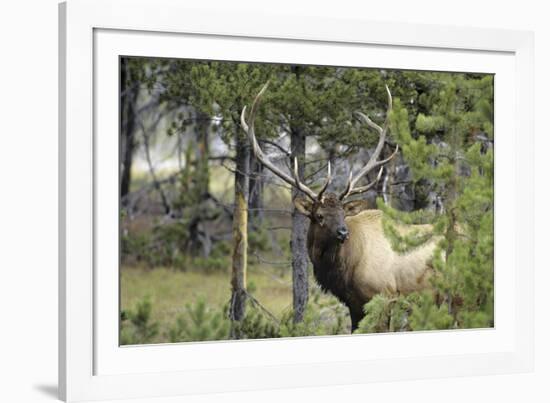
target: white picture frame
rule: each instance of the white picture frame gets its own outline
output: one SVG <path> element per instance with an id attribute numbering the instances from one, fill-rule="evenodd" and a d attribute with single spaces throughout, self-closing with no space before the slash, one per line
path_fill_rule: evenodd
<path id="1" fill-rule="evenodd" d="M 372 22 L 361 20 L 329 20 L 311 17 L 248 14 L 237 11 L 231 16 L 196 10 L 169 0 L 71 0 L 60 5 L 59 201 L 60 205 L 59 336 L 59 391 L 66 401 L 180 395 L 245 390 L 345 384 L 449 376 L 474 375 L 531 371 L 533 367 L 533 207 L 533 135 L 533 35 L 527 32 Z M 117 65 L 119 55 L 134 55 L 253 61 L 289 62 L 495 73 L 495 329 L 413 333 L 394 335 L 373 335 L 118 347 L 118 240 L 118 162 L 116 136 L 106 136 L 118 127 Z"/>

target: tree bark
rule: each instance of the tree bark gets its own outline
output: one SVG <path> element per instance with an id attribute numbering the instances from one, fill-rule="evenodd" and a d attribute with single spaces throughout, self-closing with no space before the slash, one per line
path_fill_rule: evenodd
<path id="1" fill-rule="evenodd" d="M 209 187 L 209 141 L 210 117 L 206 114 L 202 112 L 197 112 L 196 135 L 196 168 L 199 175 L 197 179 L 197 188 L 198 196 L 201 201 L 207 198 Z"/>
<path id="2" fill-rule="evenodd" d="M 248 197 L 249 195 L 249 157 L 250 151 L 248 141 L 240 132 L 240 127 L 236 124 L 236 164 L 234 194 L 235 203 L 233 217 L 233 245 L 232 268 L 232 278 L 231 280 L 232 292 L 230 308 L 230 319 L 234 321 L 240 321 L 245 317 L 246 297 L 247 246 Z M 237 338 L 240 336 L 233 331 L 233 338 Z"/>
<path id="3" fill-rule="evenodd" d="M 307 218 L 301 214 L 294 208 L 292 215 L 292 230 L 290 243 L 292 256 L 293 292 L 293 300 L 294 322 L 297 323 L 303 321 L 304 315 L 308 300 L 308 277 L 307 234 Z M 298 173 L 300 178 L 304 177 L 306 136 L 303 131 L 299 129 L 293 129 L 291 133 L 291 160 L 298 159 Z M 294 201 L 296 197 L 303 196 L 299 190 L 292 188 L 292 200 Z"/>
<path id="4" fill-rule="evenodd" d="M 211 239 L 203 224 L 205 220 L 204 202 L 209 198 L 209 141 L 210 117 L 206 114 L 202 112 L 197 112 L 196 117 L 194 145 L 195 158 L 194 185 L 191 190 L 193 192 L 190 199 L 191 205 L 191 214 L 189 228 L 189 252 L 193 255 L 201 255 L 208 258 L 211 250 Z"/>
<path id="5" fill-rule="evenodd" d="M 249 215 L 251 227 L 256 228 L 262 225 L 263 217 L 263 199 L 264 193 L 263 170 L 263 166 L 255 157 L 253 153 L 250 153 L 250 166 L 249 195 Z"/>
<path id="6" fill-rule="evenodd" d="M 131 170 L 134 150 L 136 144 L 135 140 L 136 124 L 135 120 L 136 118 L 135 113 L 137 100 L 139 93 L 139 87 L 134 85 L 134 81 L 126 58 L 122 58 L 120 69 L 120 93 L 122 94 L 120 102 L 121 122 L 121 160 L 120 195 L 122 200 L 128 195 L 131 182 Z"/>

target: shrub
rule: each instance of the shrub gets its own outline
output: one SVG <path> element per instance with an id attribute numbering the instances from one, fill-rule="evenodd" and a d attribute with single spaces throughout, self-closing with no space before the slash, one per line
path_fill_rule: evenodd
<path id="1" fill-rule="evenodd" d="M 251 251 L 266 251 L 271 249 L 271 245 L 270 245 L 268 233 L 265 227 L 260 227 L 253 231 L 248 231 L 248 245 Z"/>
<path id="2" fill-rule="evenodd" d="M 380 294 L 371 299 L 364 307 L 365 316 L 359 323 L 358 327 L 354 333 L 374 333 L 385 332 L 389 330 L 389 323 L 391 316 L 391 305 L 387 297 Z"/>
<path id="3" fill-rule="evenodd" d="M 428 293 L 424 293 L 413 307 L 410 317 L 410 325 L 413 330 L 434 330 L 449 329 L 453 327 L 453 317 L 448 312 L 447 304 L 439 305 L 434 304 L 433 297 Z"/>
<path id="4" fill-rule="evenodd" d="M 258 308 L 254 304 L 249 304 L 247 308 L 245 317 L 242 321 L 233 323 L 233 333 L 240 339 L 254 339 L 275 338 L 280 337 L 278 324 L 274 322 L 272 318 L 267 317 L 265 313 Z"/>
<path id="5" fill-rule="evenodd" d="M 438 305 L 429 291 L 421 294 L 415 293 L 405 296 L 401 296 L 392 298 L 382 294 L 377 295 L 370 300 L 364 307 L 365 317 L 360 321 L 358 329 L 354 333 L 377 333 L 384 332 L 432 330 L 449 329 L 454 327 L 453 318 L 448 312 L 447 304 Z"/>
<path id="6" fill-rule="evenodd" d="M 305 311 L 303 321 L 298 323 L 294 323 L 292 310 L 283 315 L 279 331 L 280 337 L 292 337 L 322 335 L 329 335 L 344 334 L 348 332 L 346 324 L 349 316 L 346 308 L 333 297 L 327 301 L 323 302 L 321 298 L 321 291 L 317 288 L 311 288 L 310 299 Z"/>
<path id="7" fill-rule="evenodd" d="M 193 305 L 188 304 L 186 307 L 186 312 L 178 317 L 174 326 L 169 331 L 169 338 L 170 342 L 198 341 L 219 340 L 228 339 L 229 335 L 230 323 L 223 311 L 216 311 L 209 308 L 202 297 Z"/>
<path id="8" fill-rule="evenodd" d="M 207 272 L 225 271 L 229 268 L 231 263 L 227 256 L 225 257 L 212 257 L 198 257 L 192 258 L 187 260 L 186 267 L 197 269 L 204 272 L 209 273 Z"/>
<path id="9" fill-rule="evenodd" d="M 149 297 L 145 297 L 140 301 L 138 301 L 134 309 L 125 310 L 121 311 L 120 332 L 120 342 L 122 345 L 135 344 L 144 344 L 152 342 L 152 341 L 158 333 L 159 326 L 157 322 L 151 322 L 152 303 Z"/>
<path id="10" fill-rule="evenodd" d="M 121 237 L 121 255 L 123 260 L 127 261 L 130 259 L 136 262 L 149 262 L 149 251 L 150 237 L 146 234 L 141 233 L 139 234 L 126 234 Z"/>

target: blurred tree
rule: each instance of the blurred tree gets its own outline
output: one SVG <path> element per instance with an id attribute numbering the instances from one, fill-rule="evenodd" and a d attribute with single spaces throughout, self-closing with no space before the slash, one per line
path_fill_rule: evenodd
<path id="1" fill-rule="evenodd" d="M 136 118 L 135 114 L 137 107 L 137 102 L 140 91 L 140 83 L 136 69 L 139 65 L 131 59 L 127 58 L 120 58 L 120 114 L 121 118 L 120 123 L 121 154 L 122 162 L 121 160 L 120 192 L 121 200 L 125 201 L 126 197 L 129 192 L 131 179 L 131 172 L 133 156 L 136 145 L 135 135 L 136 129 Z"/>
<path id="2" fill-rule="evenodd" d="M 120 108 L 121 122 L 120 126 L 121 150 L 121 173 L 120 177 L 121 191 L 121 201 L 124 206 L 131 209 L 132 205 L 129 195 L 131 183 L 132 165 L 135 153 L 139 146 L 143 147 L 148 165 L 153 187 L 158 194 L 165 214 L 169 213 L 171 209 L 170 203 L 157 176 L 150 151 L 157 136 L 159 123 L 171 113 L 170 105 L 163 105 L 162 92 L 157 86 L 166 72 L 166 61 L 139 57 L 122 57 L 120 61 Z M 142 135 L 141 142 L 136 138 L 139 130 Z"/>
<path id="3" fill-rule="evenodd" d="M 206 257 L 210 254 L 212 244 L 211 237 L 204 223 L 215 217 L 205 204 L 210 197 L 209 188 L 210 177 L 209 170 L 210 146 L 210 133 L 214 116 L 208 113 L 212 106 L 196 103 L 197 95 L 200 91 L 191 76 L 195 63 L 204 63 L 178 59 L 162 60 L 166 67 L 165 71 L 158 79 L 163 89 L 161 98 L 169 107 L 177 112 L 172 118 L 171 123 L 167 130 L 167 136 L 176 136 L 177 151 L 180 168 L 179 184 L 181 188 L 177 196 L 176 207 L 188 229 L 188 236 L 186 244 L 187 253 L 194 255 L 201 254 Z M 182 155 L 186 161 L 182 163 Z M 188 132 L 188 137 L 183 139 Z"/>

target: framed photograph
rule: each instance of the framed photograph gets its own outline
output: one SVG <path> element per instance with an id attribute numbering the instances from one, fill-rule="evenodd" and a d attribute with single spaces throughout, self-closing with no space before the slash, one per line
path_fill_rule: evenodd
<path id="1" fill-rule="evenodd" d="M 191 9 L 168 0 L 72 0 L 60 5 L 60 171 L 59 380 L 61 397 L 67 401 L 162 396 L 530 371 L 533 367 L 533 40 L 532 33 L 481 29 L 254 14 L 236 9 L 233 15 Z"/>

